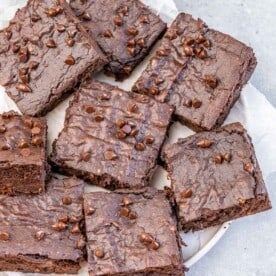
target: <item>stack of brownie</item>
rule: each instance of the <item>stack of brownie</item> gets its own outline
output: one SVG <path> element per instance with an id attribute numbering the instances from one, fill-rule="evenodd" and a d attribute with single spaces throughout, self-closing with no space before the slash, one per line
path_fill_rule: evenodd
<path id="1" fill-rule="evenodd" d="M 272 208 L 250 138 L 240 122 L 220 127 L 255 68 L 256 60 L 252 49 L 232 37 L 211 29 L 201 20 L 184 13 L 179 14 L 167 31 L 165 22 L 138 0 L 71 0 L 69 5 L 65 0 L 29 0 L 26 6 L 18 11 L 6 29 L 0 31 L 0 84 L 4 86 L 8 95 L 15 101 L 22 115 L 12 111 L 0 114 L 0 270 L 46 273 L 77 273 L 83 260 L 87 259 L 89 275 L 185 275 L 179 231 L 198 230 Z M 74 93 L 67 111 L 63 129 L 53 144 L 53 151 L 46 160 L 47 122 L 42 116 L 53 109 L 65 96 Z M 118 80 L 125 80 L 145 57 L 159 38 L 161 42 L 145 70 L 129 92 L 108 84 L 94 80 L 92 74 L 102 69 Z M 165 142 L 172 121 L 178 121 L 190 127 L 198 133 L 172 144 Z M 161 163 L 167 170 L 172 185 L 163 191 L 150 187 L 153 175 Z M 111 190 L 107 192 L 84 193 L 85 182 Z M 57 178 L 52 175 L 51 170 L 70 176 Z"/>

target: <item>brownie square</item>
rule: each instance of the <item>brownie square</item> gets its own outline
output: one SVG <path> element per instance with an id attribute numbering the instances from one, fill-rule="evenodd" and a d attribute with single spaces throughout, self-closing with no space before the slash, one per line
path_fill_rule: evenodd
<path id="1" fill-rule="evenodd" d="M 158 102 L 144 95 L 129 93 L 111 85 L 93 80 L 86 80 L 76 93 L 67 110 L 64 128 L 53 144 L 53 150 L 50 157 L 50 161 L 54 169 L 66 174 L 75 175 L 88 181 L 93 184 L 111 189 L 120 188 L 140 188 L 148 185 L 156 168 L 157 159 L 167 131 L 173 108 L 166 104 Z"/>
<path id="2" fill-rule="evenodd" d="M 161 45 L 147 67 L 133 87 L 133 91 L 153 96 L 157 100 L 171 104 L 175 106 L 175 118 L 182 123 L 187 125 L 196 131 L 206 130 L 210 130 L 221 125 L 235 102 L 239 97 L 243 85 L 247 83 L 256 66 L 256 59 L 252 49 L 239 41 L 225 34 L 208 28 L 206 24 L 200 19 L 196 20 L 189 14 L 181 13 L 176 18 L 168 30 L 162 41 Z"/>
<path id="3" fill-rule="evenodd" d="M 128 77 L 136 66 L 142 61 L 156 41 L 166 30 L 166 25 L 162 20 L 140 1 L 136 0 L 103 0 L 99 1 L 95 0 L 71 0 L 70 4 L 73 10 L 82 22 L 84 27 L 89 31 L 96 40 L 101 48 L 108 58 L 110 62 L 104 67 L 106 74 L 114 76 L 118 81 Z"/>
<path id="4" fill-rule="evenodd" d="M 46 144 L 47 124 L 45 118 L 35 118 L 27 116 L 22 116 L 13 111 L 0 114 L 0 194 L 14 195 L 20 193 L 43 193 L 44 191 L 45 181 L 47 168 L 46 155 Z"/>
<path id="5" fill-rule="evenodd" d="M 86 33 L 75 16 L 65 0 L 29 0 L 26 6 L 18 10 L 8 27 L 0 32 L 0 84 L 4 86 L 8 94 L 15 102 L 23 114 L 35 116 L 43 115 L 50 110 L 79 82 L 81 78 L 88 74 L 101 68 L 105 62 L 103 55 L 98 47 Z"/>
<path id="6" fill-rule="evenodd" d="M 86 229 L 87 243 L 88 265 L 89 275 L 164 275 L 184 275 L 184 269 L 175 216 L 167 199 L 164 192 L 153 189 L 146 189 L 143 191 L 122 191 L 114 193 L 106 193 L 102 192 L 90 193 L 84 195 L 85 222 Z"/>
<path id="7" fill-rule="evenodd" d="M 240 123 L 234 123 L 211 132 L 202 132 L 180 140 L 174 144 L 165 146 L 162 155 L 170 177 L 178 214 L 178 218 L 183 229 L 186 233 L 190 230 L 199 230 L 211 226 L 221 224 L 227 221 L 266 210 L 272 208 L 259 165 L 256 158 L 251 140 L 246 131 Z"/>
<path id="8" fill-rule="evenodd" d="M 20 195 L 16 197 L 0 196 L 1 205 L 0 206 L 0 271 L 15 271 L 43 273 L 77 273 L 80 267 L 80 261 L 83 260 L 83 248 L 85 244 L 84 238 L 81 232 L 83 225 L 83 217 L 82 204 L 84 183 L 80 180 L 74 178 L 66 179 L 58 179 L 52 178 L 47 185 L 47 192 L 42 195 L 31 196 L 29 195 Z"/>

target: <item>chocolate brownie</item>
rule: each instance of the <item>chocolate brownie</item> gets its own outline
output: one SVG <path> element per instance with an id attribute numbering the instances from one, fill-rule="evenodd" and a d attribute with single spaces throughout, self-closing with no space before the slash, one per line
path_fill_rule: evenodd
<path id="1" fill-rule="evenodd" d="M 46 142 L 47 124 L 45 118 L 35 118 L 27 116 L 22 116 L 13 111 L 0 114 L 0 194 L 14 195 L 18 193 L 43 193 L 44 191 L 45 181 L 47 168 L 46 161 Z"/>
<path id="2" fill-rule="evenodd" d="M 202 132 L 184 139 L 180 139 L 177 143 L 165 146 L 162 155 L 172 183 L 172 187 L 177 208 L 178 218 L 182 226 L 184 231 L 194 230 L 198 230 L 244 216 L 254 214 L 271 208 L 271 204 L 269 198 L 255 154 L 251 140 L 246 131 L 240 123 L 234 123 L 211 132 Z"/>
<path id="3" fill-rule="evenodd" d="M 85 240 L 81 232 L 83 225 L 83 191 L 84 183 L 80 180 L 74 178 L 66 179 L 56 179 L 52 178 L 47 185 L 47 192 L 43 195 L 29 196 L 31 195 L 20 195 L 16 197 L 0 196 L 0 271 L 17 271 L 43 273 L 77 273 L 80 267 L 79 263 L 83 258 L 83 249 L 85 245 Z"/>
<path id="4" fill-rule="evenodd" d="M 78 176 L 92 183 L 109 189 L 122 188 L 140 188 L 148 185 L 155 170 L 159 152 L 164 140 L 173 110 L 169 105 L 158 102 L 144 95 L 129 93 L 111 85 L 93 80 L 86 80 L 76 93 L 67 110 L 64 128 L 53 144 L 53 149 L 49 160 L 55 169 L 62 173 Z"/>
<path id="5" fill-rule="evenodd" d="M 256 66 L 256 59 L 251 48 L 233 38 L 228 35 L 222 33 L 208 28 L 206 24 L 200 19 L 194 20 L 191 15 L 182 13 L 176 17 L 162 41 L 160 48 L 156 51 L 155 56 L 151 59 L 150 63 L 141 76 L 133 86 L 133 91 L 145 94 L 151 95 L 156 99 L 163 102 L 167 102 L 175 106 L 175 115 L 176 119 L 192 128 L 196 131 L 209 130 L 221 125 L 235 102 L 239 97 L 241 89 L 251 76 Z"/>
<path id="6" fill-rule="evenodd" d="M 90 275 L 157 275 L 184 275 L 184 269 L 175 216 L 167 199 L 164 192 L 153 189 L 144 189 L 146 190 L 136 192 L 130 191 L 111 193 L 98 192 L 85 194 L 84 199 L 85 221 L 87 240 L 88 268 Z"/>
<path id="7" fill-rule="evenodd" d="M 82 22 L 84 27 L 91 33 L 98 43 L 100 47 L 109 59 L 109 63 L 104 67 L 107 74 L 115 76 L 116 80 L 121 80 L 129 76 L 134 68 L 142 61 L 158 38 L 165 32 L 166 24 L 155 14 L 151 10 L 138 0 L 88 0 L 84 1 L 80 0 L 71 0 L 70 5 Z"/>
<path id="8" fill-rule="evenodd" d="M 78 83 L 81 78 L 89 73 L 101 68 L 105 62 L 103 55 L 98 47 L 86 33 L 68 5 L 65 0 L 29 0 L 26 6 L 19 10 L 11 21 L 8 27 L 0 32 L 0 84 L 4 86 L 9 96 L 15 101 L 22 113 L 34 116 L 43 115 L 50 110 Z"/>

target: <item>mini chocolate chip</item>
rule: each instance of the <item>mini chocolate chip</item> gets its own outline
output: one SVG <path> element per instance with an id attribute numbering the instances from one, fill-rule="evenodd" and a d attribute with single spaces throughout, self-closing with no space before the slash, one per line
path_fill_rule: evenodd
<path id="1" fill-rule="evenodd" d="M 137 213 L 134 211 L 130 211 L 128 217 L 128 218 L 132 220 L 137 218 Z"/>
<path id="2" fill-rule="evenodd" d="M 98 258 L 103 258 L 105 254 L 104 253 L 103 249 L 99 248 L 97 248 L 96 250 L 95 248 L 94 255 Z"/>
<path id="3" fill-rule="evenodd" d="M 96 110 L 92 107 L 94 106 L 89 105 L 85 105 L 84 108 L 87 113 L 92 113 Z"/>
<path id="4" fill-rule="evenodd" d="M 127 41 L 127 46 L 132 47 L 133 47 L 137 44 L 136 43 L 134 38 L 130 39 Z"/>
<path id="5" fill-rule="evenodd" d="M 68 225 L 62 222 L 58 222 L 54 223 L 51 227 L 56 231 L 62 231 L 66 229 Z"/>
<path id="6" fill-rule="evenodd" d="M 103 101 L 105 101 L 110 100 L 111 96 L 112 95 L 105 93 L 103 93 L 99 95 L 99 99 Z"/>
<path id="7" fill-rule="evenodd" d="M 5 133 L 6 129 L 7 128 L 3 125 L 0 125 L 0 131 L 1 135 L 3 133 Z"/>
<path id="8" fill-rule="evenodd" d="M 202 148 L 208 148 L 214 143 L 208 139 L 204 139 L 199 141 L 195 144 L 199 147 Z"/>
<path id="9" fill-rule="evenodd" d="M 217 164 L 222 164 L 223 160 L 222 156 L 221 155 L 217 155 L 213 157 L 214 162 Z"/>
<path id="10" fill-rule="evenodd" d="M 244 170 L 250 173 L 251 175 L 254 171 L 254 167 L 252 163 L 251 162 L 247 162 L 249 163 L 244 164 Z"/>
<path id="11" fill-rule="evenodd" d="M 60 222 L 67 223 L 69 219 L 68 215 L 65 214 L 65 215 L 60 216 L 58 220 Z"/>
<path id="12" fill-rule="evenodd" d="M 87 152 L 82 152 L 81 155 L 81 160 L 87 162 L 90 160 L 91 156 L 90 152 L 85 151 Z"/>
<path id="13" fill-rule="evenodd" d="M 35 61 L 30 61 L 28 66 L 30 70 L 34 70 L 38 68 L 37 67 L 39 66 L 39 63 Z"/>
<path id="14" fill-rule="evenodd" d="M 33 13 L 31 16 L 31 17 L 32 22 L 36 22 L 40 20 L 41 20 L 41 18 L 37 13 Z"/>
<path id="15" fill-rule="evenodd" d="M 30 79 L 28 74 L 24 75 L 19 74 L 19 76 L 22 82 L 25 84 L 30 82 Z"/>
<path id="16" fill-rule="evenodd" d="M 192 106 L 195 108 L 200 108 L 202 104 L 202 103 L 199 99 L 195 98 L 192 100 Z"/>
<path id="17" fill-rule="evenodd" d="M 210 48 L 211 47 L 211 43 L 210 40 L 206 40 L 203 44 L 206 48 Z"/>
<path id="18" fill-rule="evenodd" d="M 94 118 L 96 122 L 100 122 L 104 120 L 104 118 L 101 114 L 97 113 L 95 113 Z"/>
<path id="19" fill-rule="evenodd" d="M 62 8 L 60 6 L 56 6 L 58 7 L 46 9 L 45 12 L 48 16 L 53 17 L 57 16 L 61 11 L 62 13 Z"/>
<path id="20" fill-rule="evenodd" d="M 121 130 L 120 130 L 116 132 L 116 137 L 121 140 L 123 139 L 127 136 L 126 133 Z"/>
<path id="21" fill-rule="evenodd" d="M 49 39 L 46 44 L 47 47 L 50 48 L 56 48 L 56 44 L 54 40 L 53 39 Z"/>
<path id="22" fill-rule="evenodd" d="M 79 222 L 79 219 L 78 218 L 74 216 L 70 216 L 69 221 L 71 223 L 75 223 Z"/>
<path id="23" fill-rule="evenodd" d="M 36 239 L 40 241 L 41 240 L 45 237 L 45 232 L 41 231 L 37 231 L 35 234 Z"/>
<path id="24" fill-rule="evenodd" d="M 91 20 L 91 16 L 88 12 L 84 12 L 81 17 L 82 17 L 82 19 L 86 21 L 90 21 Z"/>
<path id="25" fill-rule="evenodd" d="M 129 7 L 125 6 L 123 7 L 122 7 L 118 9 L 118 13 L 120 13 L 125 16 L 125 14 L 126 16 L 128 12 L 128 8 Z"/>
<path id="26" fill-rule="evenodd" d="M 113 151 L 111 150 L 107 150 L 109 151 L 106 151 L 104 155 L 106 160 L 115 160 L 117 158 L 117 154 Z"/>
<path id="27" fill-rule="evenodd" d="M 81 233 L 81 231 L 79 225 L 80 224 L 76 224 L 72 227 L 71 232 L 73 234 L 77 234 Z"/>
<path id="28" fill-rule="evenodd" d="M 90 215 L 94 214 L 96 210 L 95 209 L 95 208 L 89 206 L 85 206 L 84 208 L 85 212 L 86 215 Z"/>
<path id="29" fill-rule="evenodd" d="M 65 59 L 65 63 L 68 65 L 70 65 L 70 66 L 75 64 L 75 60 L 73 56 L 71 55 L 70 55 Z"/>
<path id="30" fill-rule="evenodd" d="M 20 45 L 16 44 L 18 43 L 13 43 L 12 48 L 13 53 L 17 53 L 20 49 Z"/>
<path id="31" fill-rule="evenodd" d="M 137 29 L 134 27 L 129 27 L 127 30 L 128 34 L 132 36 L 136 36 L 138 33 L 138 29 Z"/>
<path id="32" fill-rule="evenodd" d="M 33 127 L 31 131 L 32 135 L 39 135 L 41 132 L 41 128 L 39 127 Z"/>
<path id="33" fill-rule="evenodd" d="M 56 26 L 57 31 L 61 33 L 65 31 L 66 29 L 65 25 L 57 23 Z"/>
<path id="34" fill-rule="evenodd" d="M 8 41 L 9 40 L 10 40 L 12 36 L 12 32 L 10 30 L 6 30 L 5 29 L 4 34 Z"/>
<path id="35" fill-rule="evenodd" d="M 123 67 L 125 73 L 129 75 L 132 71 L 132 67 L 128 65 L 127 65 Z"/>
<path id="36" fill-rule="evenodd" d="M 142 143 L 140 142 L 135 144 L 135 149 L 138 151 L 144 151 L 145 149 L 145 145 Z"/>
<path id="37" fill-rule="evenodd" d="M 115 16 L 113 21 L 115 25 L 120 26 L 123 24 L 123 21 L 121 17 L 119 16 Z"/>
<path id="38" fill-rule="evenodd" d="M 22 92 L 29 93 L 33 92 L 32 91 L 32 90 L 27 84 L 21 83 L 17 83 L 16 85 L 16 89 Z"/>
<path id="39" fill-rule="evenodd" d="M 128 135 L 129 134 L 130 134 L 132 129 L 130 125 L 128 124 L 127 124 L 123 126 L 122 129 L 123 132 Z"/>
<path id="40" fill-rule="evenodd" d="M 66 196 L 62 198 L 62 203 L 65 205 L 71 205 L 72 203 L 72 199 L 70 197 Z"/>
<path id="41" fill-rule="evenodd" d="M 140 241 L 141 242 L 145 244 L 149 244 L 155 241 L 153 237 L 148 233 L 144 232 L 140 234 L 139 233 L 138 237 Z"/>
<path id="42" fill-rule="evenodd" d="M 65 41 L 68 46 L 71 47 L 75 44 L 75 40 L 71 38 L 67 38 Z"/>
<path id="43" fill-rule="evenodd" d="M 205 81 L 208 86 L 214 89 L 217 87 L 217 78 L 213 75 L 205 75 Z"/>
<path id="44" fill-rule="evenodd" d="M 131 128 L 135 128 L 136 126 L 135 122 L 134 122 L 130 120 L 129 119 L 128 124 L 129 126 L 130 124 Z"/>
<path id="45" fill-rule="evenodd" d="M 201 52 L 203 48 L 201 47 L 195 47 L 193 50 L 194 54 L 198 56 Z"/>
<path id="46" fill-rule="evenodd" d="M 192 37 L 188 36 L 186 37 L 185 37 L 183 42 L 185 46 L 186 45 L 191 46 L 192 45 L 196 42 L 195 41 Z"/>
<path id="47" fill-rule="evenodd" d="M 0 240 L 4 241 L 8 241 L 10 239 L 10 235 L 6 232 L 2 232 L 1 230 L 0 235 Z"/>
<path id="48" fill-rule="evenodd" d="M 81 250 L 85 247 L 86 243 L 83 236 L 81 236 L 78 241 L 77 244 L 77 248 Z"/>
<path id="49" fill-rule="evenodd" d="M 138 106 L 136 104 L 132 103 L 133 104 L 129 104 L 128 107 L 128 111 L 133 112 L 131 113 L 136 113 L 138 110 Z"/>
<path id="50" fill-rule="evenodd" d="M 23 68 L 25 67 L 21 68 L 18 70 L 19 75 L 24 75 L 28 74 L 28 68 Z"/>
<path id="51" fill-rule="evenodd" d="M 116 121 L 116 125 L 121 128 L 127 123 L 123 120 L 121 119 L 119 119 Z"/>
<path id="52" fill-rule="evenodd" d="M 137 129 L 132 129 L 132 130 L 129 135 L 133 137 L 135 137 L 139 132 L 139 130 Z"/>
<path id="53" fill-rule="evenodd" d="M 130 55 L 133 56 L 135 55 L 135 51 L 136 51 L 134 47 L 127 47 L 127 50 Z"/>
<path id="54" fill-rule="evenodd" d="M 200 44 L 205 42 L 206 40 L 206 38 L 201 34 L 199 34 L 196 39 L 196 42 Z"/>
<path id="55" fill-rule="evenodd" d="M 75 37 L 77 33 L 77 29 L 75 27 L 73 28 L 68 28 L 67 31 L 69 37 L 74 38 Z"/>
<path id="56" fill-rule="evenodd" d="M 104 37 L 109 38 L 113 36 L 112 33 L 109 29 L 105 29 L 107 30 L 104 30 L 102 34 L 103 34 Z"/>
<path id="57" fill-rule="evenodd" d="M 157 88 L 156 87 L 152 87 L 147 91 L 152 95 L 157 95 L 159 92 Z"/>
<path id="58" fill-rule="evenodd" d="M 156 241 L 154 241 L 149 244 L 149 248 L 153 250 L 157 250 L 160 246 L 160 244 Z"/>
<path id="59" fill-rule="evenodd" d="M 190 198 L 192 195 L 193 194 L 191 189 L 187 189 L 181 192 L 181 197 L 186 198 Z"/>
<path id="60" fill-rule="evenodd" d="M 137 45 L 141 47 L 145 47 L 145 39 L 143 38 L 139 38 L 136 42 Z"/>
<path id="61" fill-rule="evenodd" d="M 154 81 L 156 85 L 159 85 L 163 83 L 164 81 L 165 80 L 159 77 L 156 77 Z"/>
<path id="62" fill-rule="evenodd" d="M 161 49 L 160 49 L 156 51 L 156 54 L 159 56 L 167 56 L 167 54 L 165 50 Z"/>
<path id="63" fill-rule="evenodd" d="M 29 148 L 23 148 L 20 152 L 22 156 L 26 157 L 30 156 L 31 152 Z"/>
<path id="64" fill-rule="evenodd" d="M 223 159 L 228 162 L 230 162 L 232 157 L 231 154 L 232 153 L 226 153 L 222 155 Z"/>
<path id="65" fill-rule="evenodd" d="M 207 58 L 207 53 L 205 49 L 202 49 L 198 55 L 198 56 L 200 59 L 204 59 Z"/>
<path id="66" fill-rule="evenodd" d="M 18 147 L 22 149 L 24 148 L 28 148 L 29 145 L 28 144 L 26 140 L 22 139 L 18 142 Z"/>
<path id="67" fill-rule="evenodd" d="M 152 135 L 149 135 L 145 136 L 144 140 L 146 144 L 153 144 L 155 140 L 155 139 Z"/>
<path id="68" fill-rule="evenodd" d="M 133 204 L 133 203 L 132 199 L 126 196 L 124 198 L 123 196 L 122 203 L 123 205 L 127 206 Z"/>
<path id="69" fill-rule="evenodd" d="M 194 55 L 193 52 L 193 48 L 187 45 L 186 45 L 183 47 L 185 55 L 189 57 L 193 56 Z"/>
<path id="70" fill-rule="evenodd" d="M 192 107 L 192 100 L 188 99 L 184 99 L 183 102 L 183 106 L 190 107 L 188 108 Z"/>
<path id="71" fill-rule="evenodd" d="M 29 57 L 29 55 L 28 48 L 21 48 L 18 55 L 19 59 L 20 62 L 25 63 L 28 61 Z"/>
<path id="72" fill-rule="evenodd" d="M 139 19 L 140 23 L 149 23 L 149 21 L 148 16 L 144 15 L 140 16 L 140 21 Z"/>
<path id="73" fill-rule="evenodd" d="M 126 207 L 122 207 L 120 210 L 120 216 L 124 217 L 128 217 L 130 212 L 130 210 Z"/>

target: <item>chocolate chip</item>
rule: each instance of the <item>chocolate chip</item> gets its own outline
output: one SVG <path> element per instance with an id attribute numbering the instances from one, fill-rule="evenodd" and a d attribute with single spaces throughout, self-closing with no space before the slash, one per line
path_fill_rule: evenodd
<path id="1" fill-rule="evenodd" d="M 149 244 L 155 241 L 153 237 L 148 233 L 144 232 L 140 234 L 139 233 L 138 237 L 140 241 L 141 242 L 145 244 Z"/>
<path id="2" fill-rule="evenodd" d="M 21 48 L 18 55 L 19 59 L 20 62 L 25 63 L 28 61 L 29 57 L 29 53 L 27 48 Z"/>
<path id="3" fill-rule="evenodd" d="M 31 131 L 32 135 L 39 135 L 41 132 L 41 128 L 39 127 L 33 127 Z"/>
<path id="4" fill-rule="evenodd" d="M 120 13 L 125 16 L 125 14 L 126 16 L 128 12 L 128 8 L 129 7 L 125 6 L 123 7 L 122 7 L 118 9 L 118 13 Z"/>
<path id="5" fill-rule="evenodd" d="M 157 95 L 159 92 L 157 88 L 156 87 L 152 87 L 147 91 L 152 95 Z"/>
<path id="6" fill-rule="evenodd" d="M 122 129 L 123 132 L 128 135 L 129 134 L 130 134 L 132 129 L 130 125 L 128 124 L 127 124 L 123 126 Z"/>
<path id="7" fill-rule="evenodd" d="M 132 36 L 136 36 L 138 33 L 138 29 L 137 29 L 134 27 L 129 27 L 127 30 L 128 34 Z"/>
<path id="8" fill-rule="evenodd" d="M 20 151 L 20 152 L 22 156 L 26 157 L 30 156 L 31 152 L 29 148 L 25 148 Z"/>
<path id="9" fill-rule="evenodd" d="M 45 12 L 48 16 L 53 17 L 57 16 L 62 10 L 62 8 L 58 6 L 59 7 L 54 8 L 50 8 L 45 10 Z"/>
<path id="10" fill-rule="evenodd" d="M 127 108 L 129 109 L 127 110 L 133 113 L 136 113 L 138 110 L 138 106 L 136 104 L 132 103 L 133 104 L 129 104 Z"/>
<path id="11" fill-rule="evenodd" d="M 77 29 L 74 27 L 70 28 L 68 28 L 67 32 L 69 37 L 74 38 L 75 37 L 77 33 Z"/>
<path id="12" fill-rule="evenodd" d="M 47 47 L 50 48 L 56 48 L 56 44 L 54 40 L 53 39 L 49 39 L 46 44 Z"/>
<path id="13" fill-rule="evenodd" d="M 136 51 L 134 47 L 127 47 L 127 50 L 130 55 L 133 56 L 135 55 L 135 51 Z"/>
<path id="14" fill-rule="evenodd" d="M 6 127 L 2 125 L 0 125 L 0 133 L 2 133 L 0 134 L 5 133 L 6 129 Z"/>
<path id="15" fill-rule="evenodd" d="M 67 223 L 69 219 L 68 215 L 65 214 L 65 215 L 60 216 L 58 220 L 60 222 Z"/>
<path id="16" fill-rule="evenodd" d="M 127 123 L 123 120 L 121 119 L 119 119 L 116 121 L 116 125 L 121 128 Z"/>
<path id="17" fill-rule="evenodd" d="M 190 198 L 192 195 L 193 194 L 191 189 L 187 189 L 181 192 L 181 197 L 186 198 Z"/>
<path id="18" fill-rule="evenodd" d="M 186 45 L 190 46 L 194 44 L 195 42 L 195 41 L 192 37 L 188 36 L 184 38 L 184 45 Z"/>
<path id="19" fill-rule="evenodd" d="M 103 258 L 105 254 L 104 253 L 103 249 L 99 248 L 97 248 L 96 250 L 95 248 L 94 255 L 98 258 Z"/>
<path id="20" fill-rule="evenodd" d="M 199 99 L 195 98 L 192 100 L 192 106 L 195 108 L 200 108 L 202 104 L 202 103 Z"/>
<path id="21" fill-rule="evenodd" d="M 137 213 L 134 211 L 130 211 L 128 217 L 128 218 L 132 220 L 137 218 Z"/>
<path id="22" fill-rule="evenodd" d="M 72 203 L 72 199 L 70 197 L 66 196 L 62 198 L 62 203 L 65 205 L 71 205 Z"/>
<path id="23" fill-rule="evenodd" d="M 217 78 L 213 75 L 205 75 L 205 81 L 208 86 L 214 89 L 217 87 Z"/>
<path id="24" fill-rule="evenodd" d="M 222 155 L 223 159 L 228 162 L 230 162 L 232 157 L 231 154 L 232 153 L 226 153 Z"/>
<path id="25" fill-rule="evenodd" d="M 10 30 L 6 30 L 5 29 L 4 34 L 8 41 L 9 40 L 10 40 L 12 36 L 12 32 Z"/>
<path id="26" fill-rule="evenodd" d="M 70 216 L 69 221 L 71 223 L 75 223 L 79 222 L 79 219 L 78 218 L 74 216 Z"/>
<path id="27" fill-rule="evenodd" d="M 136 42 L 137 45 L 141 47 L 145 47 L 145 39 L 143 38 L 139 38 Z"/>
<path id="28" fill-rule="evenodd" d="M 123 139 L 127 136 L 126 133 L 121 130 L 120 130 L 116 132 L 116 137 L 121 140 Z"/>
<path id="29" fill-rule="evenodd" d="M 85 105 L 84 108 L 87 113 L 92 113 L 96 110 L 92 107 L 94 106 L 89 105 Z"/>
<path id="30" fill-rule="evenodd" d="M 29 128 L 32 128 L 33 126 L 33 122 L 31 118 L 26 118 L 27 119 L 24 119 L 23 123 L 25 124 L 23 125 Z"/>
<path id="31" fill-rule="evenodd" d="M 97 113 L 95 113 L 94 118 L 96 122 L 100 122 L 104 120 L 104 118 L 101 114 Z"/>
<path id="32" fill-rule="evenodd" d="M 51 227 L 56 231 L 62 231 L 66 229 L 67 228 L 67 224 L 66 224 L 62 222 L 58 222 L 54 223 Z"/>
<path id="33" fill-rule="evenodd" d="M 77 248 L 81 250 L 85 247 L 86 243 L 83 236 L 81 236 L 78 241 L 77 244 Z"/>
<path id="34" fill-rule="evenodd" d="M 95 209 L 95 208 L 89 206 L 85 206 L 84 208 L 85 212 L 86 215 L 90 215 L 94 214 L 96 210 Z"/>
<path id="35" fill-rule="evenodd" d="M 135 149 L 138 151 L 144 151 L 145 149 L 145 145 L 142 143 L 140 142 L 135 144 Z"/>
<path id="36" fill-rule="evenodd" d="M 196 145 L 201 148 L 208 148 L 214 143 L 208 139 L 204 139 L 199 141 L 198 141 Z"/>
<path id="37" fill-rule="evenodd" d="M 134 38 L 130 39 L 127 41 L 127 46 L 132 47 L 133 47 L 137 44 L 136 43 Z"/>
<path id="38" fill-rule="evenodd" d="M 91 20 L 91 16 L 88 12 L 84 12 L 81 17 L 82 17 L 82 19 L 86 21 L 90 21 Z"/>
<path id="39" fill-rule="evenodd" d="M 106 160 L 115 160 L 117 158 L 117 154 L 113 151 L 111 150 L 107 150 L 109 151 L 106 151 L 104 155 Z"/>
<path id="40" fill-rule="evenodd" d="M 45 232 L 41 231 L 37 231 L 35 234 L 36 239 L 40 241 L 41 240 L 45 237 Z"/>
<path id="41" fill-rule="evenodd" d="M 205 42 L 206 40 L 206 38 L 201 34 L 199 34 L 196 39 L 196 42 L 200 44 Z"/>
<path id="42" fill-rule="evenodd" d="M 213 157 L 214 162 L 217 164 L 222 164 L 223 160 L 222 156 L 221 155 L 217 155 Z"/>
<path id="43" fill-rule="evenodd" d="M 121 17 L 119 16 L 115 16 L 113 21 L 115 25 L 120 26 L 123 24 L 123 21 Z"/>
<path id="44" fill-rule="evenodd" d="M 28 144 L 26 140 L 22 139 L 18 142 L 18 148 L 24 149 L 22 148 L 28 148 L 29 145 Z"/>
<path id="45" fill-rule="evenodd" d="M 75 64 L 75 60 L 73 56 L 71 55 L 69 55 L 65 60 L 65 62 L 66 64 L 71 66 Z"/>
<path id="46" fill-rule="evenodd" d="M 187 45 L 186 45 L 183 47 L 185 55 L 189 57 L 193 56 L 194 54 L 193 52 L 193 48 Z"/>
<path id="47" fill-rule="evenodd" d="M 132 129 L 132 130 L 129 135 L 132 137 L 135 137 L 139 132 L 139 130 L 137 129 Z"/>
<path id="48" fill-rule="evenodd" d="M 32 90 L 27 84 L 21 83 L 17 83 L 16 85 L 16 89 L 22 92 L 29 93 L 33 92 L 32 91 Z"/>
<path id="49" fill-rule="evenodd" d="M 123 205 L 127 206 L 133 204 L 133 203 L 132 199 L 126 196 L 124 198 L 123 196 L 122 203 Z"/>
<path id="50" fill-rule="evenodd" d="M 252 163 L 251 162 L 247 162 L 249 163 L 244 164 L 244 170 L 251 174 L 254 172 L 254 167 Z"/>
<path id="51" fill-rule="evenodd" d="M 130 124 L 131 128 L 135 128 L 136 126 L 135 122 L 134 122 L 130 120 L 129 119 L 128 124 L 129 126 Z"/>
<path id="52" fill-rule="evenodd" d="M 160 244 L 158 242 L 154 241 L 149 244 L 149 248 L 153 250 L 157 250 L 160 246 Z"/>
<path id="53" fill-rule="evenodd" d="M 13 43 L 12 48 L 13 53 L 17 53 L 20 49 L 20 45 L 16 44 L 18 43 Z"/>
<path id="54" fill-rule="evenodd" d="M 34 70 L 38 68 L 37 67 L 39 66 L 39 63 L 35 61 L 30 61 L 28 66 L 30 70 Z"/>
<path id="55" fill-rule="evenodd" d="M 23 68 L 25 67 L 21 68 L 18 70 L 19 74 L 20 75 L 24 75 L 28 74 L 28 68 Z"/>
<path id="56" fill-rule="evenodd" d="M 0 235 L 0 240 L 4 241 L 8 241 L 10 239 L 10 235 L 6 232 L 2 232 L 1 230 Z"/>
<path id="57" fill-rule="evenodd" d="M 102 34 L 103 34 L 104 37 L 108 38 L 112 37 L 112 33 L 109 29 L 105 29 L 107 30 L 104 30 Z"/>
<path id="58" fill-rule="evenodd" d="M 159 56 L 167 56 L 167 54 L 165 50 L 161 49 L 160 49 L 156 51 L 156 54 Z"/>
<path id="59" fill-rule="evenodd" d="M 139 19 L 140 23 L 149 23 L 149 21 L 148 16 L 144 15 L 140 16 L 140 21 Z"/>
<path id="60" fill-rule="evenodd" d="M 123 67 L 125 73 L 129 75 L 132 71 L 132 67 L 128 65 L 127 65 Z"/>
<path id="61" fill-rule="evenodd" d="M 190 107 L 188 108 L 192 107 L 192 100 L 188 99 L 184 99 L 183 102 L 183 106 Z"/>
<path id="62" fill-rule="evenodd" d="M 126 207 L 122 207 L 120 210 L 120 216 L 124 217 L 128 217 L 130 212 L 130 210 Z"/>
<path id="63" fill-rule="evenodd" d="M 75 40 L 71 38 L 67 38 L 65 41 L 68 46 L 71 47 L 75 44 Z"/>
<path id="64" fill-rule="evenodd" d="M 149 135 L 145 136 L 144 140 L 146 144 L 153 144 L 155 140 L 155 139 L 152 135 Z"/>
<path id="65" fill-rule="evenodd" d="M 207 58 L 207 53 L 205 49 L 202 49 L 198 55 L 198 56 L 200 59 L 204 59 Z"/>
<path id="66" fill-rule="evenodd" d="M 57 31 L 61 33 L 65 31 L 66 29 L 65 25 L 57 23 L 56 26 Z"/>
<path id="67" fill-rule="evenodd" d="M 30 82 L 30 79 L 28 74 L 24 75 L 19 74 L 19 76 L 22 82 L 25 84 Z"/>
<path id="68" fill-rule="evenodd" d="M 76 224 L 72 227 L 71 232 L 73 234 L 77 234 L 81 233 L 81 231 L 79 225 L 80 224 Z"/>
<path id="69" fill-rule="evenodd" d="M 11 148 L 9 144 L 5 143 L 7 144 L 2 145 L 1 149 L 5 151 L 5 150 L 9 150 Z"/>
<path id="70" fill-rule="evenodd" d="M 41 18 L 37 13 L 33 13 L 31 16 L 31 17 L 32 22 L 36 22 L 40 20 L 41 20 Z"/>

